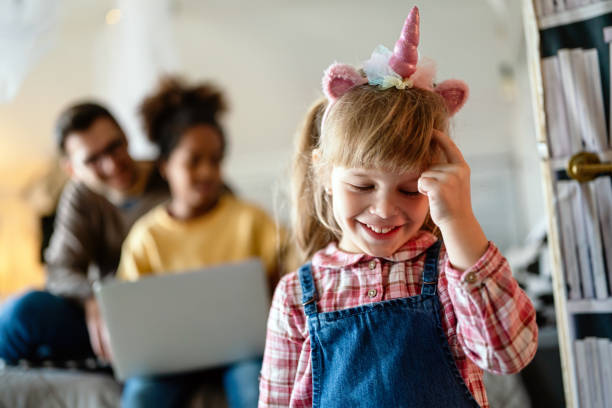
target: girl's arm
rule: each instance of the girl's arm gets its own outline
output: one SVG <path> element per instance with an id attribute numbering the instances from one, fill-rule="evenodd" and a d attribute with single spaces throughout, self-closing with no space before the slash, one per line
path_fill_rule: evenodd
<path id="1" fill-rule="evenodd" d="M 441 231 L 447 254 L 445 269 L 449 296 L 456 315 L 458 340 L 471 360 L 484 369 L 498 373 L 511 373 L 519 371 L 532 359 L 537 348 L 537 329 L 533 305 L 512 276 L 508 263 L 495 246 L 489 242 L 473 213 L 471 205 L 470 170 L 460 150 L 449 137 L 440 131 L 434 130 L 433 138 L 447 157 L 447 163 L 433 165 L 422 174 L 419 180 L 419 192 L 428 195 L 431 217 Z"/>
<path id="2" fill-rule="evenodd" d="M 439 146 L 446 156 L 447 162 L 433 165 L 421 174 L 418 183 L 419 191 L 428 197 L 431 217 L 435 224 L 439 227 L 442 234 L 449 258 L 454 267 L 464 270 L 472 265 L 485 253 L 488 242 L 486 237 L 473 213 L 471 202 L 470 169 L 460 150 L 448 136 L 434 128 L 433 139 Z"/>
<path id="3" fill-rule="evenodd" d="M 300 333 L 293 316 L 298 312 L 288 301 L 287 290 L 288 274 L 278 284 L 274 294 L 268 321 L 266 342 L 260 381 L 259 408 L 276 407 L 287 407 L 290 403 L 296 377 L 300 356 L 304 342 L 304 336 Z"/>
<path id="4" fill-rule="evenodd" d="M 481 368 L 499 374 L 516 373 L 526 366 L 533 358 L 537 349 L 538 332 L 535 317 L 535 310 L 530 300 L 513 277 L 508 263 L 493 243 L 489 243 L 484 254 L 474 265 L 463 271 L 453 267 L 447 256 L 441 283 L 447 285 L 448 293 L 456 319 L 457 338 L 467 356 Z"/>

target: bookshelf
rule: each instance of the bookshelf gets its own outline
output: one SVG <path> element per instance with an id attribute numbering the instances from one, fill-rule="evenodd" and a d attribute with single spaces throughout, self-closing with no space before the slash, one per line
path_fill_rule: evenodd
<path id="1" fill-rule="evenodd" d="M 612 1 L 590 0 L 523 0 L 524 20 L 536 131 L 538 153 L 540 157 L 549 225 L 549 244 L 553 274 L 553 288 L 565 399 L 568 407 L 612 407 L 612 180 L 609 172 L 604 172 L 593 180 L 580 182 L 573 179 L 574 173 L 568 170 L 568 162 L 580 152 L 593 152 L 602 163 L 612 163 L 610 83 L 612 36 Z"/>

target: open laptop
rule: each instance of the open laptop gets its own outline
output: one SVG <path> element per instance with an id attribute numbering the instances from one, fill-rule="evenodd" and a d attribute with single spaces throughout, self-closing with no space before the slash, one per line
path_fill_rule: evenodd
<path id="1" fill-rule="evenodd" d="M 252 259 L 239 263 L 227 264 L 167 275 L 146 277 L 134 282 L 113 281 L 95 286 L 94 291 L 109 332 L 115 376 L 120 380 L 137 375 L 152 375 L 176 373 L 219 366 L 244 359 L 263 355 L 266 332 L 266 324 L 270 303 L 264 269 L 260 260 Z"/>

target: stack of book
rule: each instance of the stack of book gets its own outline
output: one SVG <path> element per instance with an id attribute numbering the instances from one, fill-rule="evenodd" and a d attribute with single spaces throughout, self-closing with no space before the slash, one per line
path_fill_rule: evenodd
<path id="1" fill-rule="evenodd" d="M 545 16 L 550 15 L 569 10 L 573 10 L 590 4 L 603 2 L 606 0 L 534 0 L 535 9 L 538 16 Z"/>
<path id="2" fill-rule="evenodd" d="M 592 408 L 603 408 L 612 407 L 612 344 L 608 338 L 587 337 L 582 340 L 575 340 L 574 345 L 575 349 L 580 406 Z"/>
<path id="3" fill-rule="evenodd" d="M 604 161 L 610 161 L 611 146 L 608 130 L 602 83 L 609 83 L 610 73 L 599 68 L 610 64 L 601 64 L 600 48 L 578 48 L 560 48 L 553 54 L 545 57 L 541 61 L 547 123 L 548 144 L 551 161 L 556 170 L 565 166 L 571 156 L 582 151 L 597 152 Z M 589 183 L 579 183 L 560 175 L 555 182 L 555 191 L 565 275 L 569 299 L 604 299 L 612 296 L 612 183 L 609 176 L 599 177 Z M 599 34 L 602 41 L 612 45 L 612 27 L 606 27 Z M 578 2 L 564 1 L 564 7 L 568 7 Z"/>

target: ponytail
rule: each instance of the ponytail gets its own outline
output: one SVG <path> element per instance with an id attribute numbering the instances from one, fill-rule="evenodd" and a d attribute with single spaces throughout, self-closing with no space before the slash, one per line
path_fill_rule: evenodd
<path id="1" fill-rule="evenodd" d="M 296 148 L 293 162 L 291 191 L 292 211 L 291 217 L 293 237 L 298 247 L 300 262 L 304 262 L 316 252 L 337 238 L 330 228 L 324 225 L 320 219 L 333 221 L 330 203 L 322 185 L 319 181 L 313 164 L 312 153 L 319 143 L 321 119 L 325 110 L 326 100 L 321 99 L 312 105 L 307 114 L 297 136 Z"/>

